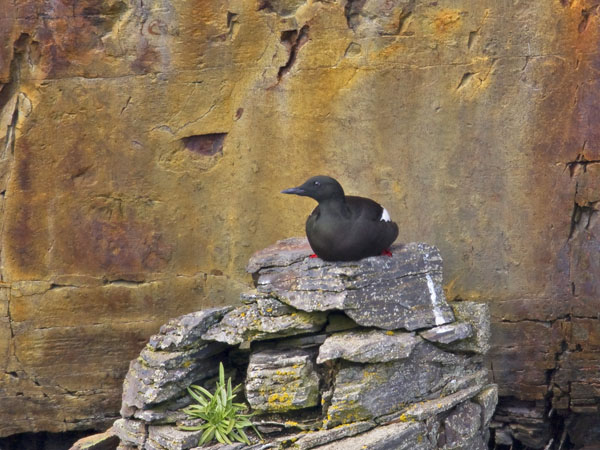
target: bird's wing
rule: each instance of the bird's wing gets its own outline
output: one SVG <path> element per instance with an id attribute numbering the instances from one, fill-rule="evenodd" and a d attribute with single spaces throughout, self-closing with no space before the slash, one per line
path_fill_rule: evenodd
<path id="1" fill-rule="evenodd" d="M 352 212 L 354 218 L 359 219 L 354 221 L 354 232 L 358 233 L 365 236 L 365 244 L 372 248 L 376 248 L 378 252 L 388 248 L 394 241 L 397 237 L 399 232 L 398 226 L 394 221 L 384 219 L 384 213 L 385 209 L 378 203 L 370 199 L 359 197 L 346 197 L 346 200 Z"/>
<path id="2" fill-rule="evenodd" d="M 370 199 L 356 196 L 346 196 L 346 202 L 352 214 L 353 218 L 364 220 L 377 221 L 382 220 L 384 209 L 380 204 Z"/>

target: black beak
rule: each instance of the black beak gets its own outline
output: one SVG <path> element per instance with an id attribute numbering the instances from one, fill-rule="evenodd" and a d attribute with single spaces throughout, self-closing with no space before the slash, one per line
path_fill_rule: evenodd
<path id="1" fill-rule="evenodd" d="M 293 194 L 302 196 L 306 195 L 306 193 L 303 188 L 297 187 L 293 187 L 295 188 L 284 189 L 286 190 L 281 191 L 281 193 L 288 194 Z"/>

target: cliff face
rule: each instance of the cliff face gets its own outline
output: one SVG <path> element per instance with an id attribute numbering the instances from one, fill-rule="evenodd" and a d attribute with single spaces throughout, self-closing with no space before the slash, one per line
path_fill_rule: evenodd
<path id="1" fill-rule="evenodd" d="M 598 6 L 590 0 L 538 2 L 374 0 L 322 1 L 310 0 L 230 1 L 0 0 L 0 168 L 1 246 L 0 337 L 1 389 L 0 435 L 39 430 L 57 431 L 101 425 L 117 415 L 121 382 L 128 362 L 166 319 L 204 307 L 237 301 L 237 294 L 250 283 L 243 270 L 248 255 L 281 237 L 302 234 L 304 218 L 313 206 L 309 200 L 284 198 L 276 193 L 320 172 L 337 177 L 348 192 L 377 198 L 401 225 L 400 242 L 427 241 L 438 246 L 445 260 L 446 297 L 489 302 L 493 323 L 491 365 L 501 398 L 497 416 L 514 422 L 516 409 L 534 416 L 530 428 L 503 430 L 537 446 L 549 439 L 548 413 L 568 415 L 573 436 L 599 410 L 600 356 L 598 217 L 600 151 L 598 118 Z"/>

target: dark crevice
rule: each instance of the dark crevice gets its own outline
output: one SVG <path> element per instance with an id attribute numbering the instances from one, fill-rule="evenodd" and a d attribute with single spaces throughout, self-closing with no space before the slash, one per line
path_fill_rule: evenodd
<path id="1" fill-rule="evenodd" d="M 600 5 L 596 4 L 581 10 L 581 20 L 578 26 L 578 31 L 579 33 L 583 33 L 587 28 L 589 21 L 591 15 L 596 13 L 598 9 L 599 6 Z"/>
<path id="2" fill-rule="evenodd" d="M 125 104 L 122 108 L 120 112 L 120 115 L 122 115 L 125 110 L 126 110 L 129 105 L 132 98 L 133 97 L 129 96 Z"/>
<path id="3" fill-rule="evenodd" d="M 571 225 L 568 240 L 571 240 L 574 235 L 576 231 L 588 230 L 593 220 L 598 212 L 596 205 L 597 202 L 593 202 L 588 205 L 581 206 L 575 201 L 571 218 Z"/>
<path id="4" fill-rule="evenodd" d="M 399 35 L 404 33 L 405 32 L 409 22 L 409 20 L 412 15 L 412 10 L 407 10 L 409 11 L 403 11 L 399 18 L 399 21 L 397 29 L 397 34 Z"/>
<path id="5" fill-rule="evenodd" d="M 287 62 L 279 68 L 278 75 L 278 82 L 288 73 L 295 62 L 299 51 L 302 47 L 309 39 L 308 33 L 309 29 L 309 25 L 305 25 L 299 30 L 289 30 L 281 32 L 281 42 L 289 48 L 289 56 Z"/>
<path id="6" fill-rule="evenodd" d="M 348 26 L 350 29 L 354 30 L 359 23 L 359 19 L 360 13 L 366 2 L 366 0 L 348 0 L 344 8 L 344 12 Z"/>
<path id="7" fill-rule="evenodd" d="M 465 73 L 464 73 L 456 88 L 456 90 L 459 90 L 465 86 L 473 76 L 476 73 L 472 72 L 467 72 Z"/>
<path id="8" fill-rule="evenodd" d="M 580 154 L 575 161 L 566 162 L 566 166 L 569 171 L 571 178 L 577 175 L 581 172 L 586 172 L 589 165 L 600 164 L 600 160 L 589 160 L 585 159 L 585 157 Z"/>
<path id="9" fill-rule="evenodd" d="M 236 28 L 238 25 L 238 14 L 233 12 L 227 11 L 227 16 L 226 23 L 228 31 L 228 36 L 231 37 L 229 38 L 234 37 Z"/>
<path id="10" fill-rule="evenodd" d="M 467 47 L 470 50 L 472 46 L 479 31 L 480 30 L 470 31 L 468 38 Z"/>
<path id="11" fill-rule="evenodd" d="M 411 35 L 414 33 L 408 33 L 406 30 L 411 21 L 411 19 L 415 6 L 416 0 L 411 0 L 402 10 L 399 16 L 398 20 L 398 24 L 394 33 L 391 34 L 396 35 Z M 385 35 L 385 33 L 382 34 Z"/>
<path id="12" fill-rule="evenodd" d="M 147 283 L 147 281 L 139 281 L 124 279 L 115 279 L 113 280 L 105 280 L 104 285 L 117 286 L 131 287 L 135 287 L 145 283 Z M 65 286 L 56 286 L 59 287 L 71 287 L 67 285 L 63 285 Z"/>
<path id="13" fill-rule="evenodd" d="M 222 154 L 223 150 L 224 142 L 227 133 L 208 133 L 210 134 L 194 135 L 186 137 L 181 139 L 186 149 L 194 153 L 205 156 L 212 156 L 218 154 Z"/>
<path id="14" fill-rule="evenodd" d="M 274 9 L 271 3 L 267 0 L 260 0 L 258 4 L 257 11 L 261 11 L 265 10 L 268 12 L 274 12 Z"/>
<path id="15" fill-rule="evenodd" d="M 231 29 L 233 22 L 235 22 L 237 20 L 238 14 L 227 11 L 227 18 L 226 25 L 228 29 Z"/>
<path id="16" fill-rule="evenodd" d="M 91 430 L 85 430 L 69 431 L 60 433 L 42 432 L 30 432 L 15 434 L 5 437 L 0 438 L 0 449 L 13 450 L 49 450 L 68 449 L 79 439 L 98 433 L 100 430 L 93 429 Z M 115 449 L 118 444 L 118 438 L 115 438 L 110 441 Z"/>

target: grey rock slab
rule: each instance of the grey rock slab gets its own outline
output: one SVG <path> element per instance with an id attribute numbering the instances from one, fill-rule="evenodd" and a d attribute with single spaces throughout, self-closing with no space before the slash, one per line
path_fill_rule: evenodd
<path id="1" fill-rule="evenodd" d="M 113 423 L 112 428 L 113 432 L 120 440 L 122 444 L 127 445 L 143 447 L 147 437 L 147 425 L 142 421 L 127 419 L 118 419 Z"/>
<path id="2" fill-rule="evenodd" d="M 247 272 L 252 274 L 258 272 L 262 269 L 274 267 L 285 267 L 308 258 L 313 252 L 306 238 L 299 238 L 290 238 L 278 241 L 276 243 L 257 252 L 250 258 L 246 268 Z"/>
<path id="3" fill-rule="evenodd" d="M 146 423 L 155 425 L 162 424 L 172 424 L 187 418 L 186 414 L 181 411 L 184 408 L 190 405 L 194 400 L 188 395 L 183 395 L 183 396 L 158 404 L 148 407 L 150 409 L 138 409 L 134 407 L 132 409 L 134 410 L 132 418 L 144 421 Z"/>
<path id="4" fill-rule="evenodd" d="M 488 427 L 491 420 L 495 411 L 498 401 L 498 386 L 494 384 L 486 387 L 480 393 L 475 396 L 474 401 L 479 404 L 482 408 L 482 419 L 483 427 L 486 428 Z"/>
<path id="5" fill-rule="evenodd" d="M 402 410 L 410 404 L 438 397 L 451 380 L 468 375 L 470 371 L 477 370 L 471 360 L 464 355 L 456 355 L 448 353 L 425 341 L 421 341 L 414 349 L 410 357 L 406 359 L 384 363 L 366 364 L 358 364 L 341 361 L 340 368 L 334 380 L 334 390 L 327 413 L 326 424 L 327 428 L 360 420 L 369 420 Z"/>
<path id="6" fill-rule="evenodd" d="M 478 363 L 478 368 L 472 371 L 468 371 L 465 375 L 451 379 L 444 387 L 441 392 L 443 396 L 444 396 L 475 386 L 483 387 L 489 383 L 490 374 L 487 368 L 481 368 L 481 363 Z M 478 359 L 475 358 L 470 358 L 470 362 L 473 363 Z"/>
<path id="7" fill-rule="evenodd" d="M 471 438 L 475 437 L 481 427 L 481 407 L 473 402 L 467 401 L 456 406 L 454 410 L 450 413 L 448 417 L 444 419 L 445 448 L 449 449 L 464 448 Z"/>
<path id="8" fill-rule="evenodd" d="M 251 354 L 245 384 L 247 399 L 253 410 L 264 412 L 282 412 L 315 406 L 319 404 L 319 378 L 315 370 L 314 357 L 314 352 L 300 349 L 290 350 L 267 350 Z"/>
<path id="9" fill-rule="evenodd" d="M 158 426 L 148 426 L 148 436 L 146 444 L 146 448 L 150 450 L 160 450 L 164 449 L 173 450 L 187 450 L 198 446 L 198 443 L 202 435 L 203 431 L 183 431 L 174 426 L 164 425 Z"/>
<path id="10" fill-rule="evenodd" d="M 320 312 L 310 313 L 295 310 L 290 308 L 290 312 L 284 315 L 271 315 L 266 309 L 262 310 L 257 303 L 240 306 L 227 313 L 218 324 L 214 325 L 202 335 L 202 339 L 223 342 L 231 345 L 235 345 L 247 341 L 270 339 L 300 334 L 316 332 L 322 329 L 327 319 L 326 314 Z"/>
<path id="11" fill-rule="evenodd" d="M 203 359 L 213 356 L 225 350 L 229 347 L 223 343 L 211 342 L 190 350 L 176 351 L 157 351 L 148 345 L 139 355 L 147 367 L 170 369 L 180 368 L 185 367 L 192 363 L 196 360 Z"/>
<path id="12" fill-rule="evenodd" d="M 412 333 L 376 330 L 353 330 L 334 334 L 328 337 L 320 348 L 317 363 L 322 363 L 329 360 L 342 359 L 353 362 L 366 363 L 385 362 L 407 358 L 420 340 Z"/>
<path id="13" fill-rule="evenodd" d="M 187 415 L 179 410 L 157 409 L 150 409 L 148 410 L 136 410 L 133 417 L 137 419 L 153 425 L 162 424 L 172 424 L 186 419 Z"/>
<path id="14" fill-rule="evenodd" d="M 279 301 L 274 298 L 267 296 L 257 298 L 256 304 L 258 309 L 259 314 L 263 316 L 278 317 L 291 314 L 297 311 L 293 308 Z"/>
<path id="15" fill-rule="evenodd" d="M 462 323 L 457 322 L 440 326 L 423 331 L 419 333 L 420 336 L 429 341 L 443 344 L 448 344 L 458 340 L 465 339 L 473 335 L 473 329 L 471 323 Z"/>
<path id="16" fill-rule="evenodd" d="M 283 302 L 303 311 L 342 310 L 359 325 L 376 327 L 390 330 L 402 328 L 411 330 L 445 324 L 455 320 L 452 311 L 445 299 L 442 287 L 442 261 L 438 250 L 434 247 L 420 243 L 392 246 L 393 257 L 380 256 L 349 262 L 326 262 L 319 259 L 282 256 L 281 262 L 275 263 L 272 257 L 268 261 L 268 265 L 260 266 L 260 258 L 254 261 L 252 268 L 256 269 L 257 291 L 272 295 Z"/>
<path id="17" fill-rule="evenodd" d="M 148 346 L 154 350 L 165 350 L 170 351 L 177 350 L 181 350 L 188 347 L 200 346 L 206 343 L 200 338 L 211 326 L 220 321 L 225 314 L 232 309 L 231 305 L 226 307 L 212 308 L 188 314 L 172 319 L 160 328 L 160 332 L 150 338 Z"/>
<path id="18" fill-rule="evenodd" d="M 364 449 L 373 450 L 433 450 L 435 447 L 431 444 L 427 438 L 427 430 L 425 424 L 418 422 L 412 422 L 410 423 L 396 423 L 384 426 L 378 427 L 358 435 L 318 447 L 319 450 L 360 450 Z"/>
<path id="19" fill-rule="evenodd" d="M 322 430 L 300 434 L 296 436 L 293 442 L 289 447 L 290 448 L 298 450 L 306 450 L 321 446 L 336 441 L 353 436 L 357 434 L 362 433 L 375 427 L 375 423 L 371 422 L 357 422 L 345 425 L 329 430 Z"/>
<path id="20" fill-rule="evenodd" d="M 447 348 L 453 351 L 464 351 L 482 354 L 486 354 L 490 347 L 491 327 L 489 306 L 483 303 L 464 301 L 450 303 L 458 322 L 471 323 L 474 335 L 468 338 L 449 344 Z"/>
<path id="21" fill-rule="evenodd" d="M 181 396 L 189 385 L 215 375 L 218 371 L 219 357 L 214 357 L 209 359 L 193 360 L 185 367 L 167 369 L 160 367 L 154 368 L 146 366 L 140 359 L 132 361 L 123 385 L 122 412 L 129 412 L 136 409 L 149 409 L 153 406 Z"/>
<path id="22" fill-rule="evenodd" d="M 403 420 L 411 420 L 422 421 L 447 411 L 453 408 L 457 405 L 468 400 L 476 395 L 481 390 L 482 386 L 481 385 L 477 385 L 462 390 L 446 396 L 423 402 L 420 402 L 412 405 L 402 412 L 401 416 L 395 416 Z M 392 416 L 388 419 L 394 419 Z"/>

